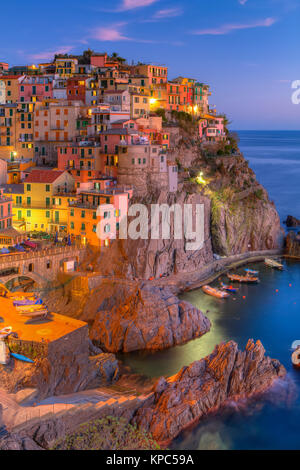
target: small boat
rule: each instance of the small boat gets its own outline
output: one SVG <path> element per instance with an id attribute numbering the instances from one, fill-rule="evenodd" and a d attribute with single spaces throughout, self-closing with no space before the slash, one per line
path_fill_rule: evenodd
<path id="1" fill-rule="evenodd" d="M 0 330 L 0 339 L 4 339 L 8 337 L 12 332 L 12 327 L 6 327 Z"/>
<path id="2" fill-rule="evenodd" d="M 270 267 L 281 270 L 285 269 L 284 268 L 283 264 L 282 264 L 275 260 L 266 258 L 265 260 L 265 264 Z"/>
<path id="3" fill-rule="evenodd" d="M 245 269 L 245 271 L 247 274 L 252 276 L 253 275 L 255 276 L 259 274 L 259 271 L 257 271 L 249 269 Z"/>
<path id="4" fill-rule="evenodd" d="M 38 305 L 42 305 L 42 300 L 40 299 L 31 299 L 33 300 L 27 299 L 23 299 L 25 300 L 15 300 L 14 299 L 13 304 L 15 307 L 22 306 L 29 306 Z"/>
<path id="5" fill-rule="evenodd" d="M 300 368 L 300 346 L 298 346 L 294 351 L 292 354 L 292 362 L 294 367 L 296 368 Z"/>
<path id="6" fill-rule="evenodd" d="M 238 292 L 239 289 L 234 287 L 230 285 L 227 285 L 223 283 L 221 283 L 221 285 L 222 289 L 230 292 L 234 293 Z"/>
<path id="7" fill-rule="evenodd" d="M 11 356 L 16 359 L 23 362 L 32 363 L 33 365 L 34 361 L 28 358 L 27 357 L 20 354 L 12 353 L 10 353 Z"/>
<path id="8" fill-rule="evenodd" d="M 47 309 L 43 309 L 41 310 L 22 312 L 21 315 L 29 318 L 46 317 L 48 315 L 48 311 Z"/>
<path id="9" fill-rule="evenodd" d="M 228 277 L 231 281 L 235 282 L 244 283 L 257 283 L 259 282 L 259 278 L 258 277 L 238 275 L 236 274 L 227 274 Z"/>
<path id="10" fill-rule="evenodd" d="M 208 285 L 206 285 L 202 287 L 203 292 L 211 296 L 221 299 L 229 297 L 229 294 L 218 289 L 212 287 Z"/>

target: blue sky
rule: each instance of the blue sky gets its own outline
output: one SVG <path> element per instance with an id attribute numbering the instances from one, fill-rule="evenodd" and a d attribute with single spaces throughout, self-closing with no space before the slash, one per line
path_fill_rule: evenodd
<path id="1" fill-rule="evenodd" d="M 181 75 L 196 78 L 210 85 L 212 90 L 211 103 L 216 105 L 218 110 L 227 114 L 232 122 L 232 129 L 300 129 L 300 105 L 293 105 L 291 99 L 291 82 L 300 78 L 299 54 L 300 34 L 300 0 L 101 0 L 54 0 L 50 2 L 13 0 L 1 4 L 0 60 L 6 60 L 12 65 L 48 61 L 55 52 L 78 53 L 89 47 L 99 52 L 117 52 L 131 61 L 141 60 L 169 66 L 169 78 Z"/>

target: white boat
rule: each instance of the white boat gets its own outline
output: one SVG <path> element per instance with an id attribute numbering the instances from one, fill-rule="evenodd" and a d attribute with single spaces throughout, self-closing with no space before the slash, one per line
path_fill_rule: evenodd
<path id="1" fill-rule="evenodd" d="M 292 354 L 292 362 L 295 368 L 300 368 L 300 346 L 298 346 L 294 351 Z"/>
<path id="2" fill-rule="evenodd" d="M 282 264 L 275 260 L 266 258 L 265 261 L 265 263 L 266 265 L 275 269 L 283 270 L 284 267 L 283 264 Z"/>
<path id="3" fill-rule="evenodd" d="M 0 330 L 0 339 L 4 339 L 8 337 L 12 332 L 12 327 L 8 326 L 10 327 L 6 327 Z"/>

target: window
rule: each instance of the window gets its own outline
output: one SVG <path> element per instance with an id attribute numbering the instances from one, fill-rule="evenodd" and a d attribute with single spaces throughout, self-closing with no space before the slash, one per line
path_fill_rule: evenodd
<path id="1" fill-rule="evenodd" d="M 71 209 L 70 213 L 70 217 L 71 215 L 73 218 L 74 214 L 74 209 Z"/>
<path id="2" fill-rule="evenodd" d="M 51 261 L 47 261 L 46 265 L 46 269 L 51 269 Z"/>
<path id="3" fill-rule="evenodd" d="M 29 191 L 30 193 L 31 189 L 31 185 L 29 184 L 27 184 L 27 191 Z"/>
<path id="4" fill-rule="evenodd" d="M 93 231 L 95 234 L 97 230 L 97 226 L 95 225 L 93 225 Z"/>
<path id="5" fill-rule="evenodd" d="M 50 185 L 46 185 L 46 192 L 50 192 Z"/>
<path id="6" fill-rule="evenodd" d="M 85 218 L 85 211 L 81 211 L 81 218 Z"/>
<path id="7" fill-rule="evenodd" d="M 46 211 L 46 218 L 50 218 L 50 211 Z"/>
<path id="8" fill-rule="evenodd" d="M 81 225 L 81 230 L 84 231 L 85 231 L 85 225 L 83 222 Z"/>
<path id="9" fill-rule="evenodd" d="M 34 267 L 33 263 L 30 263 L 28 267 L 28 271 L 31 272 L 33 272 L 34 268 Z"/>
<path id="10" fill-rule="evenodd" d="M 110 225 L 108 224 L 106 224 L 104 228 L 104 232 L 107 233 L 109 233 L 111 228 L 110 229 Z"/>
<path id="11" fill-rule="evenodd" d="M 104 219 L 109 218 L 110 218 L 110 212 L 104 212 Z"/>
<path id="12" fill-rule="evenodd" d="M 30 206 L 31 206 L 31 197 L 27 197 L 27 205 Z"/>
<path id="13" fill-rule="evenodd" d="M 31 210 L 27 210 L 27 217 L 31 217 Z"/>
<path id="14" fill-rule="evenodd" d="M 93 212 L 93 218 L 94 220 L 97 219 L 97 213 L 95 212 Z"/>
<path id="15" fill-rule="evenodd" d="M 72 230 L 73 228 L 74 230 L 74 222 L 71 222 L 70 226 Z"/>

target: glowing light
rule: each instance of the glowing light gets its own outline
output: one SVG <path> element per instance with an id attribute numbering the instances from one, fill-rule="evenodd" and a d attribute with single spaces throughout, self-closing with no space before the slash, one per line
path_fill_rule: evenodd
<path id="1" fill-rule="evenodd" d="M 202 170 L 196 178 L 196 182 L 199 184 L 206 185 L 207 183 L 207 182 L 203 177 L 203 173 Z"/>
<path id="2" fill-rule="evenodd" d="M 196 104 L 193 109 L 194 109 L 194 112 L 197 112 L 198 111 L 198 107 Z"/>
<path id="3" fill-rule="evenodd" d="M 157 100 L 154 98 L 150 98 L 150 104 L 155 104 Z"/>

